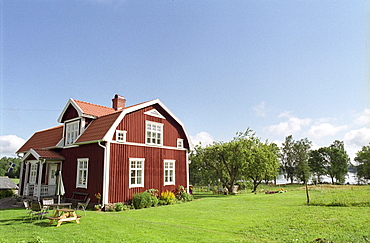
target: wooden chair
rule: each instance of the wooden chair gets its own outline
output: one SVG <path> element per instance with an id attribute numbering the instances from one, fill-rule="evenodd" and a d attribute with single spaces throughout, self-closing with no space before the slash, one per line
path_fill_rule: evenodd
<path id="1" fill-rule="evenodd" d="M 31 216 L 31 223 L 32 221 L 34 216 L 38 216 L 39 220 L 43 218 L 45 214 L 46 214 L 50 213 L 48 212 L 43 211 L 43 207 L 42 207 L 40 202 L 39 201 L 35 201 L 31 203 L 31 210 L 32 210 L 30 214 Z"/>
<path id="2" fill-rule="evenodd" d="M 77 207 L 76 211 L 77 210 L 81 207 L 84 212 L 84 213 L 86 217 L 86 212 L 85 210 L 89 204 L 90 200 L 90 198 L 89 198 L 85 201 L 87 202 L 79 202 L 77 203 Z"/>
<path id="3" fill-rule="evenodd" d="M 29 201 L 25 200 L 24 199 L 23 204 L 26 210 L 26 214 L 23 220 L 24 221 L 28 216 L 29 218 L 32 211 Z"/>

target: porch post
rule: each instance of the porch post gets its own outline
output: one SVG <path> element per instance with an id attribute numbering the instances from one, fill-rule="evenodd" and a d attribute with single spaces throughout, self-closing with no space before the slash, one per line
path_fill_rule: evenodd
<path id="1" fill-rule="evenodd" d="M 20 171 L 20 175 L 19 177 L 20 181 L 18 191 L 18 196 L 21 196 L 21 192 L 22 184 L 24 184 L 23 179 L 22 181 L 23 173 L 23 168 L 25 163 L 26 162 L 22 160 L 21 165 Z M 23 192 L 24 190 L 24 185 L 23 187 Z"/>
<path id="2" fill-rule="evenodd" d="M 28 186 L 29 180 L 29 168 L 30 164 L 29 161 L 24 161 L 26 168 L 26 170 L 23 184 L 23 196 L 29 196 L 29 190 Z"/>
<path id="3" fill-rule="evenodd" d="M 37 193 L 36 197 L 37 195 L 38 200 L 40 200 L 41 192 L 42 175 L 43 164 L 45 163 L 45 159 L 43 160 L 39 160 L 39 173 L 37 186 L 38 188 Z"/>

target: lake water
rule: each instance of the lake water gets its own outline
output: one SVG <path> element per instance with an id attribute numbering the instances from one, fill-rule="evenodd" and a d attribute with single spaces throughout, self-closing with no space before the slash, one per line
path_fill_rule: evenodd
<path id="1" fill-rule="evenodd" d="M 358 180 L 356 174 L 352 172 L 349 172 L 346 177 L 345 185 L 346 184 L 358 184 Z M 290 184 L 290 180 L 288 181 L 285 179 L 283 174 L 279 174 L 277 181 L 277 184 Z M 327 176 L 322 176 L 320 179 L 321 182 L 331 183 L 331 178 Z M 298 181 L 294 181 L 295 183 Z M 312 183 L 312 182 L 313 181 L 309 182 Z M 368 180 L 367 182 L 369 182 Z"/>

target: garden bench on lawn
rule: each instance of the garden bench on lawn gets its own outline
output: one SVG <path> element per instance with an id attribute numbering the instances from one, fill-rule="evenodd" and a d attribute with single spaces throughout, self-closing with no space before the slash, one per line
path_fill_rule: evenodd
<path id="1" fill-rule="evenodd" d="M 89 193 L 75 192 L 74 191 L 71 198 L 66 198 L 67 203 L 68 202 L 71 202 L 74 208 L 76 208 L 78 203 L 81 202 L 85 202 L 87 199 L 89 195 Z"/>

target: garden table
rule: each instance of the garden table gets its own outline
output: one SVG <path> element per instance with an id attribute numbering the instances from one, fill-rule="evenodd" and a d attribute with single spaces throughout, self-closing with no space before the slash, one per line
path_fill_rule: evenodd
<path id="1" fill-rule="evenodd" d="M 74 209 L 71 209 L 63 208 L 61 209 L 56 209 L 54 214 L 53 217 L 45 217 L 48 218 L 50 220 L 50 224 L 51 224 L 55 221 L 58 221 L 58 224 L 55 226 L 58 227 L 64 222 L 71 221 L 76 221 L 77 224 L 79 224 L 79 218 L 82 216 L 77 215 Z"/>

